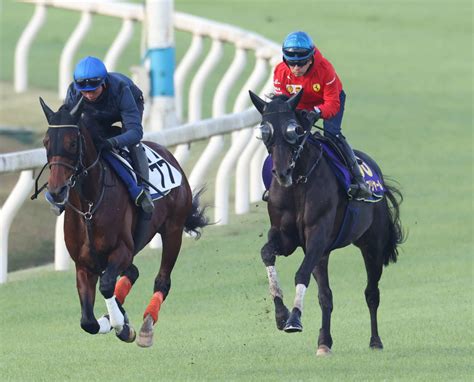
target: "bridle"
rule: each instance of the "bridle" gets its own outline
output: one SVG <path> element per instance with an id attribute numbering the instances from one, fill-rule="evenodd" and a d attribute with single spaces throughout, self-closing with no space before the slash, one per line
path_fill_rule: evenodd
<path id="1" fill-rule="evenodd" d="M 300 156 L 308 139 L 311 135 L 312 128 L 310 127 L 303 133 L 305 134 L 298 135 L 294 129 L 291 130 L 293 135 L 291 138 L 288 138 L 286 133 L 282 131 L 284 139 L 292 148 L 292 154 L 290 159 L 288 168 L 293 171 Z M 323 149 L 321 143 L 318 142 L 320 147 L 318 158 L 314 162 L 305 175 L 301 175 L 296 178 L 295 183 L 301 184 L 306 183 L 309 177 L 318 165 L 322 157 L 323 153 Z M 269 153 L 271 148 L 275 143 L 273 142 L 264 142 Z"/>
<path id="2" fill-rule="evenodd" d="M 89 173 L 91 169 L 100 163 L 101 151 L 99 151 L 96 159 L 89 166 L 85 166 L 84 161 L 84 156 L 85 140 L 78 125 L 70 124 L 65 125 L 49 125 L 47 134 L 49 135 L 53 132 L 53 137 L 50 136 L 52 148 L 48 149 L 48 157 L 66 157 L 76 162 L 72 165 L 66 162 L 58 160 L 53 162 L 48 161 L 42 168 L 35 180 L 35 191 L 31 198 L 34 199 L 48 186 L 47 182 L 38 189 L 38 182 L 43 172 L 46 167 L 52 168 L 52 166 L 62 166 L 72 170 L 72 174 L 66 181 L 62 188 L 66 187 L 66 197 L 64 203 L 70 206 L 72 210 L 84 217 L 85 220 L 91 220 L 94 213 L 95 213 L 103 199 L 105 192 L 105 180 L 104 167 L 101 165 L 101 190 L 99 198 L 96 202 L 88 202 L 88 211 L 84 212 L 76 207 L 68 200 L 70 189 L 76 188 L 82 197 L 80 186 Z M 71 129 L 75 129 L 77 133 L 77 149 L 75 153 L 71 153 L 65 150 L 61 144 L 65 131 L 60 129 Z"/>

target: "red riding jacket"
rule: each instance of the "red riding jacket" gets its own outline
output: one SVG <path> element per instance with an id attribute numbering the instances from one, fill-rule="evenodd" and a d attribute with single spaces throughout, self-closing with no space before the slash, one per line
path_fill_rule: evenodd
<path id="1" fill-rule="evenodd" d="M 303 87 L 304 92 L 297 108 L 311 110 L 316 106 L 320 109 L 322 118 L 327 119 L 331 118 L 337 114 L 340 108 L 340 101 L 339 96 L 342 89 L 342 84 L 331 63 L 317 50 L 313 57 L 314 62 L 305 75 L 298 77 L 294 76 L 284 61 L 277 65 L 274 71 L 274 92 L 278 95 L 284 94 L 290 96 L 297 93 Z"/>

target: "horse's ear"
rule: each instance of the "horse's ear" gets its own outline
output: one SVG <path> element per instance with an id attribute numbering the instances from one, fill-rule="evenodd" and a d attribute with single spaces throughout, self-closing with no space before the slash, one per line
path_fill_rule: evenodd
<path id="1" fill-rule="evenodd" d="M 301 89 L 298 93 L 291 97 L 287 102 L 293 111 L 294 110 L 295 110 L 303 94 L 303 89 Z"/>
<path id="2" fill-rule="evenodd" d="M 43 97 L 39 97 L 39 101 L 45 115 L 48 122 L 49 124 L 51 118 L 54 114 L 53 110 L 50 109 L 46 104 L 42 98 Z"/>
<path id="3" fill-rule="evenodd" d="M 82 111 L 83 104 L 84 100 L 84 97 L 81 96 L 81 97 L 77 103 L 72 109 L 70 112 L 71 117 L 77 117 Z"/>
<path id="4" fill-rule="evenodd" d="M 249 91 L 249 95 L 252 102 L 258 111 L 262 114 L 263 114 L 263 110 L 265 106 L 267 103 L 257 95 L 250 90 Z"/>

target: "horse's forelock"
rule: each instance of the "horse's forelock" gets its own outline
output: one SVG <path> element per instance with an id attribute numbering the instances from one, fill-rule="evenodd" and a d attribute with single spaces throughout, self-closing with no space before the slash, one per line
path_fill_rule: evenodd
<path id="1" fill-rule="evenodd" d="M 50 125 L 77 125 L 77 117 L 72 117 L 70 114 L 70 109 L 67 104 L 63 104 L 58 110 L 58 111 L 53 114 L 49 122 Z"/>

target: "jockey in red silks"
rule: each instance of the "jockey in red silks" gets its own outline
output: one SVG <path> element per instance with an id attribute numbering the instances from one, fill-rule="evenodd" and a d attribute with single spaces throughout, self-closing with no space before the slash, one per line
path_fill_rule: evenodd
<path id="1" fill-rule="evenodd" d="M 277 65 L 274 71 L 274 94 L 292 96 L 304 88 L 304 92 L 297 108 L 312 111 L 314 116 L 314 124 L 319 118 L 323 119 L 324 135 L 333 141 L 342 152 L 349 167 L 353 181 L 349 188 L 349 195 L 355 199 L 363 199 L 372 197 L 372 193 L 363 178 L 352 149 L 341 132 L 341 127 L 346 96 L 343 90 L 342 84 L 333 66 L 321 53 L 315 46 L 309 35 L 301 31 L 289 33 L 282 44 L 283 61 Z"/>

